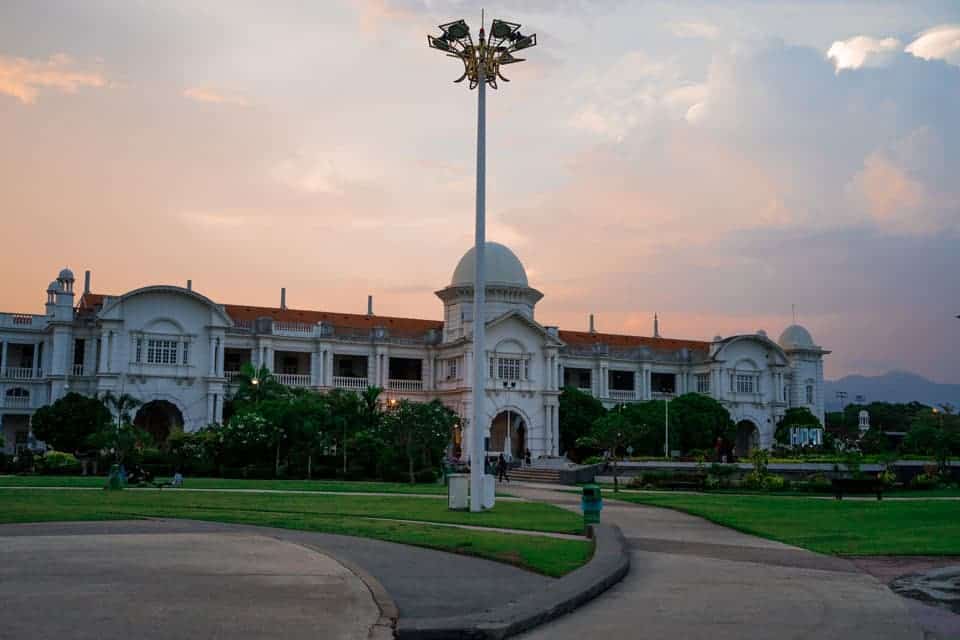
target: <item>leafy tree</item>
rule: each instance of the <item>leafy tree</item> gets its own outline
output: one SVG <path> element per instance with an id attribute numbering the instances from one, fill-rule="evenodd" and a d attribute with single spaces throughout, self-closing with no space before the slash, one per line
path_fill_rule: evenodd
<path id="1" fill-rule="evenodd" d="M 559 398 L 559 434 L 561 451 L 566 452 L 575 447 L 579 439 L 587 435 L 591 430 L 593 423 L 607 413 L 599 399 L 570 386 L 563 388 Z"/>
<path id="2" fill-rule="evenodd" d="M 32 428 L 37 438 L 57 450 L 68 452 L 79 452 L 88 450 L 91 446 L 88 439 L 112 423 L 112 417 L 110 412 L 100 399 L 71 392 L 56 401 L 37 410 L 32 419 Z"/>
<path id="3" fill-rule="evenodd" d="M 783 418 L 778 422 L 775 434 L 775 441 L 782 445 L 790 445 L 790 430 L 793 428 L 821 428 L 822 426 L 818 418 L 806 407 L 795 407 L 787 409 Z"/>
<path id="4" fill-rule="evenodd" d="M 637 425 L 629 419 L 629 414 L 624 411 L 615 410 L 605 414 L 594 421 L 588 433 L 577 440 L 577 445 L 599 449 L 608 452 L 612 465 L 614 480 L 614 491 L 619 492 L 617 463 L 622 451 L 636 436 Z"/>
<path id="5" fill-rule="evenodd" d="M 111 421 L 103 425 L 100 430 L 90 436 L 86 441 L 99 450 L 112 449 L 116 463 L 122 463 L 128 460 L 135 452 L 140 451 L 152 444 L 152 438 L 149 433 L 127 422 L 114 425 Z"/>
<path id="6" fill-rule="evenodd" d="M 410 484 L 416 483 L 415 463 L 418 457 L 429 463 L 434 454 L 438 457 L 449 440 L 450 433 L 456 421 L 456 415 L 436 400 L 426 403 L 419 403 L 402 400 L 390 406 L 384 415 L 385 425 L 395 441 L 404 451 L 407 461 L 407 471 Z"/>
<path id="7" fill-rule="evenodd" d="M 713 398 L 698 393 L 687 393 L 669 402 L 669 425 L 672 440 L 676 437 L 680 450 L 686 452 L 696 449 L 709 450 L 713 448 L 718 437 L 730 441 L 735 438 L 736 428 L 726 408 Z"/>

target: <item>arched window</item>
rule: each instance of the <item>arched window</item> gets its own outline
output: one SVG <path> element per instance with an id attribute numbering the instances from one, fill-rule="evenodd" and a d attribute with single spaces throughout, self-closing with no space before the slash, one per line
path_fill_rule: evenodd
<path id="1" fill-rule="evenodd" d="M 814 404 L 814 386 L 811 384 L 806 384 L 806 402 L 809 406 Z"/>

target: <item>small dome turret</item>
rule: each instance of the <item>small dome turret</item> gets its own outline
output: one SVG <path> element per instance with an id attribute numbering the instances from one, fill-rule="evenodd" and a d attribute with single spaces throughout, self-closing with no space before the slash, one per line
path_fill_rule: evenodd
<path id="1" fill-rule="evenodd" d="M 529 286 L 526 272 L 524 266 L 514 253 L 504 245 L 493 242 L 487 242 L 485 246 L 485 283 L 521 287 L 525 288 Z M 475 273 L 475 247 L 472 247 L 461 259 L 457 265 L 451 279 L 451 286 L 473 285 Z"/>
<path id="2" fill-rule="evenodd" d="M 778 340 L 778 344 L 785 350 L 796 349 L 811 349 L 815 348 L 815 344 L 809 331 L 801 325 L 795 324 L 786 328 L 781 334 Z"/>
<path id="3" fill-rule="evenodd" d="M 59 272 L 58 280 L 65 281 L 74 281 L 74 274 L 70 269 L 66 267 Z"/>
<path id="4" fill-rule="evenodd" d="M 47 289 L 47 293 L 58 293 L 62 291 L 62 286 L 58 280 L 55 280 L 50 282 Z"/>

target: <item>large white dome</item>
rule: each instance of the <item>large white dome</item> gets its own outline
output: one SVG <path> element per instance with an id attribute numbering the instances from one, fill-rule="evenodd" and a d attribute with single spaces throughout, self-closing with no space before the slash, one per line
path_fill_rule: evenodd
<path id="1" fill-rule="evenodd" d="M 786 328 L 781 334 L 778 340 L 778 344 L 784 349 L 809 348 L 813 348 L 815 344 L 809 331 L 801 325 L 794 324 Z"/>
<path id="2" fill-rule="evenodd" d="M 528 280 L 524 266 L 514 253 L 504 245 L 493 242 L 487 242 L 485 246 L 485 283 L 524 287 L 528 287 Z M 475 247 L 472 247 L 460 260 L 453 274 L 451 281 L 451 286 L 473 285 L 475 273 Z"/>

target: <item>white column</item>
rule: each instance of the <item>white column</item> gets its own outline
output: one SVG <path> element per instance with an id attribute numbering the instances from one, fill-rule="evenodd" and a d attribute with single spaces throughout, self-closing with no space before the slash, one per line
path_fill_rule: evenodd
<path id="1" fill-rule="evenodd" d="M 209 376 L 212 377 L 216 376 L 216 365 L 217 357 L 216 340 L 214 337 L 210 337 L 209 342 L 209 352 L 208 356 L 209 360 Z"/>
<path id="2" fill-rule="evenodd" d="M 325 375 L 325 386 L 331 387 L 333 383 L 332 376 L 333 378 L 334 365 L 333 367 L 334 356 L 332 347 L 329 347 L 325 352 L 326 364 L 324 373 Z"/>
<path id="3" fill-rule="evenodd" d="M 215 423 L 223 423 L 223 396 L 218 393 L 215 397 Z"/>
<path id="4" fill-rule="evenodd" d="M 315 349 L 310 355 L 310 385 L 313 387 L 319 386 L 320 382 L 320 355 Z"/>
<path id="5" fill-rule="evenodd" d="M 217 351 L 218 353 L 216 367 L 216 375 L 219 377 L 224 377 L 225 347 L 225 339 L 217 337 L 218 348 Z"/>
<path id="6" fill-rule="evenodd" d="M 0 377 L 6 374 L 7 363 L 7 359 L 8 341 L 2 341 L 2 347 L 0 347 Z"/>
<path id="7" fill-rule="evenodd" d="M 207 410 L 206 414 L 207 418 L 207 422 L 210 423 L 215 421 L 214 402 L 215 395 L 212 393 L 207 393 Z"/>
<path id="8" fill-rule="evenodd" d="M 38 370 L 40 343 L 38 342 L 33 345 L 32 371 L 32 377 L 37 377 L 39 373 Z"/>

